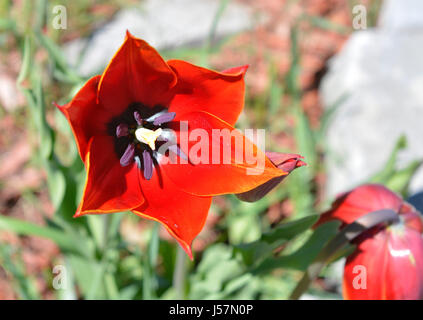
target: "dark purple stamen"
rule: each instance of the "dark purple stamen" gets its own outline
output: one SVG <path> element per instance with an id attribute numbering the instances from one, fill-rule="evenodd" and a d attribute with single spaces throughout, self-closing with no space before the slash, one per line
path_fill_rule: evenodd
<path id="1" fill-rule="evenodd" d="M 133 143 L 129 144 L 124 153 L 120 159 L 120 165 L 124 167 L 130 164 L 134 161 L 135 147 Z"/>
<path id="2" fill-rule="evenodd" d="M 119 124 L 114 129 L 117 138 L 125 137 L 122 139 L 116 139 L 116 143 L 119 148 L 129 142 L 123 154 L 120 158 L 120 164 L 123 168 L 134 163 L 139 169 L 143 171 L 143 177 L 147 180 L 151 180 L 155 169 L 155 159 L 167 153 L 162 154 L 161 150 L 151 150 L 150 144 L 141 142 L 137 140 L 136 130 L 143 127 L 149 130 L 156 130 L 160 127 L 161 132 L 154 142 L 160 142 L 157 146 L 163 146 L 163 143 L 173 143 L 168 148 L 169 151 L 183 159 L 188 160 L 187 156 L 176 144 L 177 139 L 172 130 L 165 124 L 172 121 L 176 118 L 176 112 L 168 112 L 167 109 L 159 108 L 157 112 L 149 112 L 149 117 L 139 109 L 134 109 L 130 108 L 128 113 L 123 114 L 120 120 L 124 119 L 129 121 L 127 123 L 119 121 L 113 123 Z M 157 154 L 160 151 L 161 155 Z"/>
<path id="3" fill-rule="evenodd" d="M 175 144 L 168 147 L 169 150 L 177 155 L 181 158 L 185 160 L 188 160 L 188 158 L 186 154 L 178 147 L 179 146 Z"/>
<path id="4" fill-rule="evenodd" d="M 116 136 L 119 138 L 125 136 L 127 136 L 129 134 L 128 125 L 123 123 L 120 123 L 116 128 Z"/>
<path id="5" fill-rule="evenodd" d="M 138 111 L 135 111 L 134 113 L 134 117 L 138 125 L 142 125 L 142 119 Z"/>
<path id="6" fill-rule="evenodd" d="M 153 161 L 150 154 L 151 153 L 146 150 L 144 150 L 143 153 L 143 160 L 144 172 L 144 176 L 146 180 L 150 180 L 152 176 L 153 172 Z"/>
<path id="7" fill-rule="evenodd" d="M 171 121 L 175 118 L 176 114 L 175 112 L 168 112 L 164 113 L 155 118 L 153 122 L 154 125 L 160 125 L 164 123 L 170 122 Z"/>

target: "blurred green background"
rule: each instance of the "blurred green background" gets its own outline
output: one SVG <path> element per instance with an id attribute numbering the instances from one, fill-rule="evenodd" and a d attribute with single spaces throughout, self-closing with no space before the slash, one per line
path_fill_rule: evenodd
<path id="1" fill-rule="evenodd" d="M 3 92 L 0 110 L 0 299 L 283 299 L 288 298 L 304 271 L 325 244 L 336 234 L 338 223 L 329 223 L 310 231 L 320 212 L 328 207 L 331 200 L 325 196 L 326 171 L 324 164 L 326 153 L 325 132 L 339 104 L 323 108 L 319 99 L 318 88 L 329 59 L 338 52 L 351 33 L 351 7 L 360 2 L 368 8 L 368 26 L 376 24 L 381 1 L 272 1 L 219 1 L 207 32 L 199 42 L 159 50 L 164 57 L 182 59 L 217 70 L 245 64 L 251 65 L 246 77 L 247 88 L 245 110 L 236 126 L 240 128 L 266 128 L 266 150 L 299 153 L 304 156 L 308 166 L 295 171 L 275 190 L 257 203 L 244 203 L 232 196 L 221 196 L 214 199 L 205 228 L 194 242 L 194 261 L 189 261 L 164 229 L 154 223 L 127 213 L 72 219 L 81 195 L 85 173 L 66 119 L 52 105 L 52 101 L 62 104 L 67 103 L 86 80 L 70 62 L 65 53 L 66 44 L 79 39 L 86 39 L 112 21 L 120 9 L 137 8 L 144 2 L 132 0 L 108 1 L 86 1 L 0 0 L 0 86 Z M 401 138 L 385 167 L 371 181 L 383 183 L 406 196 L 409 180 L 421 162 L 414 162 L 399 170 L 397 166 L 397 153 L 406 147 L 405 139 Z M 254 18 L 253 26 L 218 37 L 218 28 L 225 10 L 234 2 L 248 8 Z M 308 290 L 311 297 L 340 299 L 339 271 L 328 266 Z M 67 8 L 67 29 L 54 29 L 51 22 L 54 18 L 53 7 L 59 4 Z"/>

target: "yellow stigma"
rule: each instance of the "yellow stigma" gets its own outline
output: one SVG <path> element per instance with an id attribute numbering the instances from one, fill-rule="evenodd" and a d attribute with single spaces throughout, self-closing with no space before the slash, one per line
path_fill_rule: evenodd
<path id="1" fill-rule="evenodd" d="M 148 145 L 149 145 L 152 150 L 155 150 L 155 143 L 157 139 L 161 134 L 163 129 L 159 128 L 155 130 L 151 130 L 146 128 L 141 127 L 137 129 L 136 128 L 135 135 L 137 140 Z"/>

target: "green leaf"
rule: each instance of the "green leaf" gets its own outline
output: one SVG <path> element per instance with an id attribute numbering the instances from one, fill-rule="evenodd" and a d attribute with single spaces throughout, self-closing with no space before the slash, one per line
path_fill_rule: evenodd
<path id="1" fill-rule="evenodd" d="M 51 128 L 47 123 L 43 89 L 42 88 L 41 71 L 39 67 L 30 62 L 32 66 L 30 74 L 27 74 L 27 71 L 23 70 L 20 77 L 26 80 L 28 76 L 31 83 L 25 83 L 25 84 L 18 82 L 19 87 L 24 95 L 31 110 L 31 115 L 38 133 L 39 143 L 41 152 L 40 153 L 43 159 L 47 160 L 51 160 L 52 156 L 55 136 Z M 25 51 L 23 55 L 27 54 Z"/>
<path id="2" fill-rule="evenodd" d="M 300 151 L 301 155 L 305 157 L 307 163 L 309 168 L 315 170 L 317 163 L 316 144 L 314 132 L 311 128 L 309 121 L 306 115 L 303 111 L 300 105 L 298 105 L 294 113 L 296 126 L 295 129 L 295 137 L 297 145 L 298 150 Z"/>
<path id="3" fill-rule="evenodd" d="M 46 226 L 42 226 L 31 223 L 14 218 L 6 217 L 0 215 L 0 229 L 5 230 L 12 231 L 22 235 L 27 235 L 38 236 L 50 239 L 54 242 L 61 248 L 68 251 L 72 252 L 85 253 L 83 241 L 70 236 L 66 234 L 61 230 Z"/>
<path id="4" fill-rule="evenodd" d="M 25 274 L 25 267 L 21 256 L 21 252 L 16 252 L 10 245 L 6 244 L 2 244 L 0 247 L 0 266 L 4 268 L 7 272 L 11 273 L 12 277 L 12 284 L 20 299 L 29 300 L 37 300 L 41 298 L 40 293 L 37 288 L 36 283 L 36 279 L 29 275 Z"/>
<path id="5" fill-rule="evenodd" d="M 261 233 L 261 226 L 260 221 L 258 215 L 253 212 L 249 213 L 234 215 L 228 218 L 228 230 L 229 242 L 232 244 L 237 244 L 248 241 L 252 241 L 260 237 Z"/>
<path id="6" fill-rule="evenodd" d="M 281 105 L 282 98 L 284 93 L 283 88 L 279 81 L 278 80 L 278 75 L 277 70 L 278 70 L 273 64 L 270 70 L 271 75 L 271 79 L 269 91 L 269 110 L 268 119 L 271 124 L 273 118 L 279 110 Z"/>
<path id="7" fill-rule="evenodd" d="M 373 176 L 369 181 L 372 183 L 379 183 L 384 185 L 394 191 L 400 193 L 407 198 L 407 193 L 410 182 L 417 170 L 419 169 L 423 162 L 423 160 L 418 160 L 410 162 L 410 164 L 404 168 L 400 169 L 397 168 L 398 164 L 398 158 L 400 151 L 404 150 L 407 146 L 407 140 L 405 135 L 401 135 L 398 139 L 387 161 L 382 170 Z"/>
<path id="8" fill-rule="evenodd" d="M 309 121 L 300 104 L 296 104 L 293 113 L 296 125 L 294 129 L 294 135 L 298 152 L 304 157 L 307 164 L 307 167 L 294 171 L 287 180 L 286 186 L 288 189 L 289 197 L 293 204 L 297 216 L 303 216 L 315 213 L 314 206 L 314 194 L 311 189 L 313 184 L 312 181 L 314 176 L 318 173 L 320 164 L 318 160 L 318 152 L 315 134 L 310 125 Z"/>
<path id="9" fill-rule="evenodd" d="M 117 300 L 119 297 L 119 291 L 114 274 L 110 273 L 112 272 L 107 272 L 104 277 L 104 281 L 107 294 L 107 298 L 111 300 Z"/>
<path id="10" fill-rule="evenodd" d="M 32 45 L 32 40 L 30 36 L 26 36 L 24 40 L 23 53 L 22 64 L 20 72 L 17 79 L 17 84 L 19 85 L 23 85 L 24 80 L 25 80 L 29 77 L 31 69 L 32 63 L 32 52 L 33 54 Z"/>
<path id="11" fill-rule="evenodd" d="M 306 19 L 312 26 L 340 34 L 346 35 L 350 35 L 351 29 L 346 27 L 343 25 L 336 23 L 335 23 L 328 19 L 323 17 L 306 15 L 302 17 L 302 18 Z"/>
<path id="12" fill-rule="evenodd" d="M 250 265 L 257 262 L 264 257 L 269 255 L 273 250 L 307 230 L 318 221 L 318 215 L 312 215 L 283 224 L 272 230 L 262 235 L 261 239 L 250 243 L 239 245 L 235 247 L 235 252 L 239 252 L 242 256 L 245 264 Z"/>
<path id="13" fill-rule="evenodd" d="M 349 96 L 349 94 L 343 94 L 331 105 L 326 108 L 325 109 L 323 114 L 320 119 L 320 126 L 318 132 L 316 132 L 316 142 L 319 144 L 324 144 L 326 136 L 327 131 L 332 120 L 336 112 L 339 108 L 346 100 Z"/>
<path id="14" fill-rule="evenodd" d="M 373 176 L 368 182 L 375 183 L 385 184 L 395 172 L 396 170 L 396 166 L 399 152 L 407 147 L 407 140 L 405 135 L 401 135 L 398 139 L 387 161 L 382 170 Z"/>
<path id="15" fill-rule="evenodd" d="M 47 9 L 47 0 L 37 0 L 35 10 L 35 28 L 38 30 L 42 30 L 46 23 Z"/>
<path id="16" fill-rule="evenodd" d="M 151 235 L 148 246 L 148 255 L 143 256 L 143 272 L 143 299 L 152 299 L 156 297 L 157 283 L 157 277 L 155 271 L 157 263 L 158 254 L 159 248 L 159 222 L 154 222 L 152 230 Z"/>
<path id="17" fill-rule="evenodd" d="M 245 269 L 239 260 L 235 259 L 231 247 L 221 244 L 215 244 L 207 249 L 204 254 L 203 258 L 197 268 L 196 273 L 192 275 L 190 281 L 191 287 L 189 299 L 223 299 L 222 293 L 225 286 L 227 284 L 234 279 L 241 276 L 245 273 Z"/>
<path id="18" fill-rule="evenodd" d="M 127 286 L 120 290 L 120 299 L 125 300 L 131 300 L 135 299 L 139 289 L 137 284 L 131 284 Z"/>
<path id="19" fill-rule="evenodd" d="M 296 287 L 290 295 L 290 299 L 298 299 L 307 289 L 315 278 L 318 277 L 321 271 L 324 266 L 338 257 L 340 253 L 345 254 L 348 250 L 351 242 L 360 235 L 374 227 L 382 223 L 391 223 L 399 220 L 397 212 L 390 209 L 383 209 L 381 210 L 373 211 L 359 218 L 352 223 L 347 225 L 338 232 L 338 226 L 335 225 L 335 234 L 324 246 L 320 248 L 318 254 L 314 257 L 312 261 L 308 263 L 304 274 L 301 280 L 298 282 Z M 327 225 L 333 224 L 330 222 L 320 226 L 322 229 Z M 334 221 L 340 224 L 340 221 Z"/>
<path id="20" fill-rule="evenodd" d="M 105 222 L 103 218 L 106 218 L 106 216 L 100 217 L 102 216 L 94 215 L 87 215 L 86 218 L 90 233 L 91 237 L 94 241 L 96 245 L 96 246 L 99 250 L 103 249 L 105 237 L 104 232 L 104 224 Z"/>
<path id="21" fill-rule="evenodd" d="M 218 8 L 213 18 L 212 24 L 208 34 L 207 41 L 205 46 L 201 57 L 202 63 L 200 64 L 204 66 L 205 67 L 209 66 L 208 65 L 209 55 L 211 52 L 213 47 L 213 43 L 215 39 L 215 36 L 218 25 L 225 10 L 229 1 L 230 0 L 221 0 Z"/>
<path id="22" fill-rule="evenodd" d="M 41 45 L 46 49 L 55 65 L 67 78 L 68 82 L 73 83 L 78 83 L 82 80 L 79 76 L 73 69 L 69 67 L 67 62 L 60 49 L 53 41 L 42 33 L 37 31 L 35 34 Z"/>
<path id="23" fill-rule="evenodd" d="M 271 231 L 263 235 L 263 240 L 267 242 L 273 242 L 282 239 L 286 240 L 290 240 L 294 237 L 304 232 L 316 223 L 319 217 L 318 215 L 311 215 L 306 217 L 288 222 L 279 226 Z"/>
<path id="24" fill-rule="evenodd" d="M 386 187 L 407 197 L 407 193 L 411 180 L 414 176 L 417 171 L 421 166 L 423 162 L 422 160 L 417 160 L 411 162 L 407 167 L 401 170 L 396 171 L 386 182 Z"/>
<path id="25" fill-rule="evenodd" d="M 299 83 L 299 75 L 301 71 L 300 60 L 300 51 L 298 43 L 298 26 L 296 25 L 291 28 L 290 36 L 291 46 L 291 50 L 290 54 L 291 58 L 291 65 L 286 77 L 287 90 L 289 94 L 290 94 L 294 97 L 294 101 L 298 102 L 300 98 L 301 89 Z"/>
<path id="26" fill-rule="evenodd" d="M 340 221 L 332 221 L 319 226 L 312 234 L 303 246 L 294 253 L 264 260 L 261 264 L 254 269 L 254 273 L 260 274 L 268 272 L 276 268 L 295 269 L 304 271 L 315 258 L 321 250 L 338 231 L 340 225 Z"/>
<path id="27" fill-rule="evenodd" d="M 106 289 L 103 282 L 105 273 L 106 265 L 97 261 L 89 259 L 74 255 L 68 255 L 69 262 L 75 272 L 75 278 L 79 288 L 84 297 L 89 300 L 94 299 L 106 299 Z"/>
<path id="28" fill-rule="evenodd" d="M 65 257 L 64 262 L 64 264 L 66 272 L 66 285 L 58 291 L 58 298 L 61 300 L 76 300 L 77 298 L 76 286 L 75 285 L 74 271 L 71 266 L 67 257 Z"/>
<path id="29" fill-rule="evenodd" d="M 65 177 L 63 173 L 57 166 L 55 162 L 51 161 L 46 167 L 48 172 L 47 179 L 47 183 L 49 191 L 49 195 L 53 205 L 56 208 L 60 207 L 60 203 L 61 204 L 64 197 L 65 192 L 66 188 L 66 181 Z"/>

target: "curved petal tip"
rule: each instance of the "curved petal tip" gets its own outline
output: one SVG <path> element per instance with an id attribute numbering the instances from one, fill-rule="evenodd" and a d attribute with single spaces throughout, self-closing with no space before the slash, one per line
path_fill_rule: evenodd
<path id="1" fill-rule="evenodd" d="M 193 255 L 191 245 L 189 245 L 186 243 L 179 240 L 178 241 L 178 242 L 182 249 L 183 249 L 190 259 L 191 261 L 195 260 L 193 258 Z"/>
<path id="2" fill-rule="evenodd" d="M 249 67 L 249 64 L 241 66 L 229 68 L 222 71 L 220 72 L 224 74 L 237 75 L 245 75 Z"/>
<path id="3" fill-rule="evenodd" d="M 242 193 L 236 195 L 240 200 L 248 202 L 253 202 L 257 201 L 261 199 L 273 189 L 291 172 L 295 169 L 303 166 L 307 165 L 303 160 L 302 162 L 303 156 L 296 154 L 289 154 L 274 152 L 266 152 L 266 155 L 273 164 L 280 170 L 286 174 L 280 177 L 276 177 L 257 187 L 249 191 Z"/>

